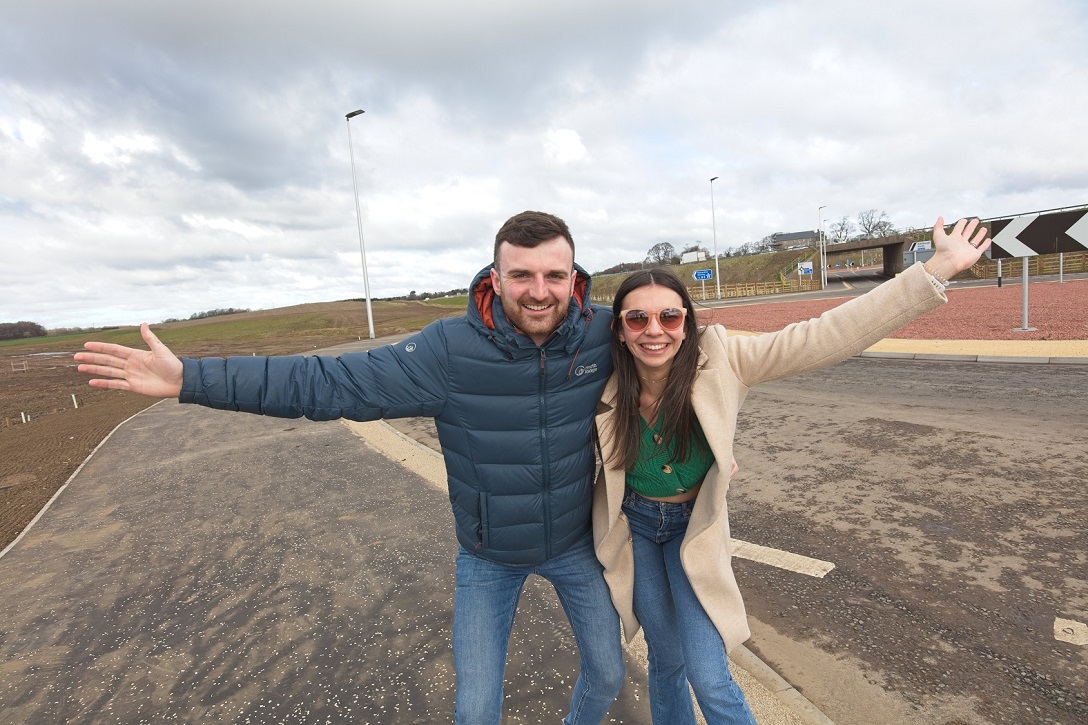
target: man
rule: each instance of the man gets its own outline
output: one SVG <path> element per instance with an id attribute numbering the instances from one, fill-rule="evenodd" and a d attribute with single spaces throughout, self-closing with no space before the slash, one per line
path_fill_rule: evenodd
<path id="1" fill-rule="evenodd" d="M 574 245 L 567 224 L 553 215 L 527 211 L 510 218 L 495 235 L 494 262 L 472 281 L 467 315 L 437 321 L 397 345 L 336 357 L 302 356 L 178 359 L 143 325 L 140 329 L 149 351 L 90 341 L 75 357 L 81 372 L 102 377 L 90 380 L 92 386 L 120 389 L 222 409 L 285 417 L 364 420 L 421 416 L 434 417 L 445 460 L 458 541 L 453 637 L 456 678 L 456 723 L 499 723 L 506 653 L 521 587 L 529 574 L 536 573 L 553 583 L 580 649 L 580 670 L 565 723 L 599 723 L 620 690 L 624 674 L 618 619 L 593 549 L 590 527 L 591 491 L 595 466 L 592 427 L 597 400 L 610 373 L 610 310 L 589 304 L 590 278 L 574 261 Z"/>

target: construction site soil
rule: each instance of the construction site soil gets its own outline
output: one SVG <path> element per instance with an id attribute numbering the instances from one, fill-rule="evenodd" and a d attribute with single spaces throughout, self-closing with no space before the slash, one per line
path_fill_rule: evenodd
<path id="1" fill-rule="evenodd" d="M 91 388 L 72 362 L 73 350 L 58 351 L 44 341 L 41 347 L 0 348 L 0 548 L 12 542 L 114 428 L 156 401 L 132 393 Z M 1021 286 L 1013 285 L 949 290 L 949 303 L 904 327 L 893 338 L 956 340 L 1070 341 L 1081 349 L 1088 336 L 1088 280 L 1080 279 L 1060 283 L 1036 283 L 1031 286 L 1030 322 L 1034 332 L 1014 332 L 1021 324 Z M 724 324 L 731 329 L 758 332 L 772 331 L 796 321 L 807 319 L 844 302 L 846 298 L 750 304 L 700 312 L 700 322 Z M 283 347 L 298 343 L 297 337 L 280 341 L 266 340 L 261 352 L 274 354 L 293 351 Z M 342 336 L 332 339 L 307 338 L 305 349 L 321 348 L 345 342 Z M 186 350 L 186 355 L 247 354 L 221 346 L 216 350 Z"/>

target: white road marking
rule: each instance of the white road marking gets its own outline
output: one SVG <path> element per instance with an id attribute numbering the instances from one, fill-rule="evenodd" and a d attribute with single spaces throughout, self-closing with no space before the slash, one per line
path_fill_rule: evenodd
<path id="1" fill-rule="evenodd" d="M 833 563 L 736 539 L 733 539 L 733 556 L 750 560 L 802 574 L 818 578 L 822 578 L 835 567 Z"/>
<path id="2" fill-rule="evenodd" d="M 431 487 L 444 492 L 448 490 L 446 471 L 442 456 L 438 453 L 398 431 L 384 421 L 358 422 L 343 420 L 343 424 L 362 440 L 383 455 L 423 478 Z"/>
<path id="3" fill-rule="evenodd" d="M 380 453 L 418 475 L 434 488 L 443 491 L 447 490 L 446 472 L 443 459 L 441 455 L 393 428 L 383 421 L 365 422 L 341 421 L 357 436 Z M 734 539 L 733 544 L 733 556 L 750 560 L 802 574 L 819 578 L 823 577 L 834 568 L 835 564 L 797 554 Z"/>
<path id="4" fill-rule="evenodd" d="M 1054 635 L 1056 640 L 1080 646 L 1088 646 L 1088 624 L 1072 620 L 1060 618 L 1055 618 L 1054 627 Z"/>

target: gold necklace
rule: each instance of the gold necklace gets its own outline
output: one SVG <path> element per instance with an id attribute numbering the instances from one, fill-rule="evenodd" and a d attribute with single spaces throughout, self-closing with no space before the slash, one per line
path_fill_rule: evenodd
<path id="1" fill-rule="evenodd" d="M 658 383 L 662 382 L 667 381 L 668 375 L 662 378 L 658 379 L 652 379 L 639 375 L 638 378 L 646 382 L 653 383 Z"/>

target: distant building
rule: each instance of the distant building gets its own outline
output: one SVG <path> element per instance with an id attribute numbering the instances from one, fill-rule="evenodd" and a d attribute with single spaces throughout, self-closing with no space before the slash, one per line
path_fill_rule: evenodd
<path id="1" fill-rule="evenodd" d="M 707 257 L 705 252 L 701 250 L 686 252 L 681 255 L 681 264 L 705 261 Z"/>

